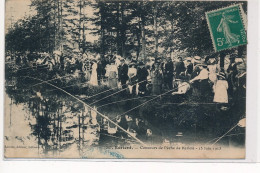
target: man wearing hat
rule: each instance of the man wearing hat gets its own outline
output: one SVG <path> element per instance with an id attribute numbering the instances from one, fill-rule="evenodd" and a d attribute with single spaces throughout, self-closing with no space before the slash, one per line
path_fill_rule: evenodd
<path id="1" fill-rule="evenodd" d="M 219 67 L 216 60 L 214 56 L 207 56 L 207 61 L 205 59 L 205 62 L 207 62 L 207 67 L 209 72 L 209 77 L 210 85 L 212 85 L 212 86 L 216 83 L 217 79 L 217 72 L 220 71 Z"/>
<path id="2" fill-rule="evenodd" d="M 151 75 L 152 89 L 152 93 L 153 95 L 157 95 L 161 94 L 162 87 L 163 73 L 161 69 L 160 68 L 160 64 L 159 62 L 155 62 L 154 66 L 155 64 L 155 66 L 153 70 L 151 71 Z"/>
<path id="3" fill-rule="evenodd" d="M 194 56 L 193 63 L 195 67 L 196 65 L 201 63 L 201 57 L 197 56 Z"/>
<path id="4" fill-rule="evenodd" d="M 228 91 L 229 95 L 233 96 L 234 90 L 236 87 L 236 77 L 238 73 L 236 61 L 235 63 L 235 59 L 237 56 L 236 54 L 232 54 L 231 56 L 230 54 L 230 64 L 228 68 L 227 67 L 228 79 L 229 88 Z"/>
<path id="5" fill-rule="evenodd" d="M 128 86 L 130 94 L 132 94 L 136 92 L 136 84 L 135 86 L 137 79 L 136 75 L 137 75 L 136 63 L 137 62 L 133 61 L 129 64 L 128 75 L 129 81 Z"/>
<path id="6" fill-rule="evenodd" d="M 193 72 L 193 63 L 190 61 L 193 60 L 189 57 L 185 60 L 187 61 L 186 74 L 186 75 L 190 77 Z"/>
<path id="7" fill-rule="evenodd" d="M 206 99 L 209 93 L 209 82 L 208 84 L 209 73 L 207 69 L 207 65 L 203 63 L 201 64 L 199 64 L 200 71 L 199 75 L 195 77 L 191 80 L 190 79 L 190 83 L 194 83 L 193 85 L 197 86 L 200 94 L 200 97 L 205 97 Z"/>
<path id="8" fill-rule="evenodd" d="M 185 68 L 184 61 L 183 63 L 182 57 L 178 57 L 178 60 L 175 67 L 176 77 L 176 78 L 180 78 L 179 77 L 182 72 L 185 72 L 186 69 Z"/>
<path id="9" fill-rule="evenodd" d="M 56 64 L 59 64 L 60 62 L 60 58 L 62 54 L 60 51 L 57 50 L 53 52 L 54 56 L 54 57 Z"/>
<path id="10" fill-rule="evenodd" d="M 165 80 L 166 84 L 170 90 L 173 89 L 173 74 L 174 68 L 173 63 L 170 57 L 167 57 L 167 61 L 165 65 Z"/>
<path id="11" fill-rule="evenodd" d="M 146 89 L 147 81 L 148 72 L 143 62 L 141 62 L 140 61 L 139 66 L 137 70 L 137 75 L 139 88 L 138 89 L 140 94 L 143 95 L 146 93 Z"/>
<path id="12" fill-rule="evenodd" d="M 127 79 L 128 81 L 128 65 L 125 64 L 125 59 L 121 58 L 123 59 L 120 60 L 121 64 L 118 68 L 118 76 L 119 80 L 121 83 L 123 89 L 127 87 L 126 84 Z"/>

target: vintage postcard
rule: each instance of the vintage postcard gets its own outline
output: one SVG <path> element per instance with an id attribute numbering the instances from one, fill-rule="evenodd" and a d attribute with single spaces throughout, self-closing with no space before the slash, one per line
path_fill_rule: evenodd
<path id="1" fill-rule="evenodd" d="M 5 25 L 5 87 L 4 152 L 5 158 L 51 158 L 74 159 L 238 159 L 244 159 L 246 155 L 245 139 L 246 135 L 246 101 L 247 27 L 248 1 L 140 1 L 74 0 L 6 0 Z"/>

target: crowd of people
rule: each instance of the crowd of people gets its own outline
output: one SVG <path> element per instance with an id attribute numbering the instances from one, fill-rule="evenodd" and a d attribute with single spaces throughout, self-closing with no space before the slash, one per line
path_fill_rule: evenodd
<path id="1" fill-rule="evenodd" d="M 45 70 L 49 73 L 53 73 L 60 71 L 70 74 L 78 73 L 83 79 L 93 86 L 106 85 L 114 89 L 122 89 L 126 93 L 133 95 L 159 95 L 167 91 L 172 91 L 171 94 L 174 95 L 186 94 L 190 90 L 192 90 L 192 94 L 208 101 L 209 96 L 213 94 L 213 102 L 220 103 L 229 103 L 229 97 L 233 97 L 234 92 L 239 84 L 238 79 L 242 75 L 238 73 L 236 58 L 238 57 L 234 54 L 230 55 L 230 60 L 228 68 L 226 69 L 220 67 L 219 58 L 214 56 L 208 56 L 204 58 L 197 56 L 184 58 L 179 56 L 175 59 L 169 57 L 149 58 L 145 63 L 142 61 L 125 59 L 117 55 L 108 55 L 103 58 L 98 54 L 92 55 L 83 54 L 79 51 L 74 51 L 71 56 L 65 56 L 59 51 L 54 51 L 52 55 L 48 54 L 49 53 L 16 55 L 14 60 L 17 65 L 22 64 L 28 64 L 41 70 Z M 245 87 L 245 81 L 242 87 Z"/>
<path id="2" fill-rule="evenodd" d="M 108 55 L 103 58 L 98 54 L 92 56 L 80 53 L 79 51 L 74 51 L 71 56 L 65 56 L 59 51 L 54 51 L 53 54 L 43 53 L 9 55 L 6 62 L 14 62 L 18 70 L 22 68 L 27 69 L 29 67 L 40 72 L 49 74 L 49 78 L 54 78 L 55 74 L 62 72 L 63 76 L 78 76 L 83 82 L 95 87 L 106 85 L 110 88 L 123 93 L 124 95 L 139 96 L 149 95 L 158 96 L 167 93 L 173 98 L 186 98 L 187 95 L 191 95 L 193 99 L 198 99 L 203 103 L 220 103 L 221 108 L 226 106 L 236 95 L 238 88 L 242 88 L 245 92 L 246 84 L 246 72 L 238 69 L 237 54 L 231 54 L 228 62 L 225 68 L 220 66 L 219 57 L 213 56 L 209 56 L 202 58 L 198 56 L 190 57 L 178 57 L 174 59 L 170 57 L 149 58 L 146 62 L 134 59 L 130 60 L 117 55 Z M 151 129 L 145 120 L 140 117 L 131 115 L 116 116 L 116 123 L 127 130 L 128 135 L 120 132 L 115 124 L 111 124 L 104 118 L 100 124 L 96 120 L 97 111 L 89 111 L 88 115 L 89 119 L 84 119 L 89 128 L 85 132 L 88 145 L 98 145 L 100 136 L 100 133 L 111 135 L 115 137 L 127 139 L 130 135 L 135 136 L 144 141 L 152 141 L 156 140 Z M 199 100 L 193 100 L 196 102 Z M 36 96 L 41 97 L 41 95 Z"/>

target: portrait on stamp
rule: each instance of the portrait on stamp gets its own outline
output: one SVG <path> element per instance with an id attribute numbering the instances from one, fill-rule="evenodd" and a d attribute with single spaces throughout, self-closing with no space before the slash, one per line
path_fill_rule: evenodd
<path id="1" fill-rule="evenodd" d="M 233 6 L 232 6 L 216 10 L 208 12 L 206 12 L 207 21 L 210 29 L 213 43 L 215 50 L 218 51 L 234 47 L 248 43 L 247 42 L 246 33 L 243 22 L 243 19 L 241 15 L 241 6 L 239 5 L 235 5 Z"/>

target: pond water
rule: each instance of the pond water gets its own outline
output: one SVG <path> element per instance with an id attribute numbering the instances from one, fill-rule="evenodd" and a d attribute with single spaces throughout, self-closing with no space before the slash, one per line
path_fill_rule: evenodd
<path id="1" fill-rule="evenodd" d="M 132 136 L 149 145 L 160 145 L 191 144 L 213 142 L 235 124 L 245 113 L 245 99 L 242 94 L 237 101 L 232 104 L 226 105 L 226 109 L 219 109 L 218 105 L 212 103 L 212 97 L 205 100 L 198 100 L 190 93 L 186 96 L 176 96 L 166 95 L 156 98 L 150 95 L 144 96 L 133 96 L 123 92 L 116 93 L 120 90 L 112 90 L 104 85 L 94 87 L 89 85 L 81 78 L 80 74 L 76 74 L 57 80 L 51 80 L 59 77 L 48 77 L 37 69 L 32 69 L 21 72 L 12 70 L 11 72 L 7 67 L 6 80 L 5 121 L 5 146 L 12 146 L 14 143 L 20 146 L 30 146 L 33 152 L 43 156 L 56 157 L 61 153 L 69 155 L 73 152 L 78 154 L 79 157 L 84 157 L 89 152 L 101 147 L 138 145 L 140 142 L 134 138 Z M 238 128 L 233 131 L 229 137 L 223 138 L 220 143 L 226 145 L 244 146 L 244 129 Z M 89 108 L 88 104 L 117 124 L 113 124 L 99 114 Z M 73 95 L 73 97 L 66 93 L 46 83 L 40 81 L 45 80 L 58 87 Z M 74 96 L 86 103 L 85 105 L 74 98 Z M 147 101 L 147 104 L 139 106 Z M 121 127 L 127 131 L 120 130 Z M 131 111 L 128 110 L 137 107 Z"/>

